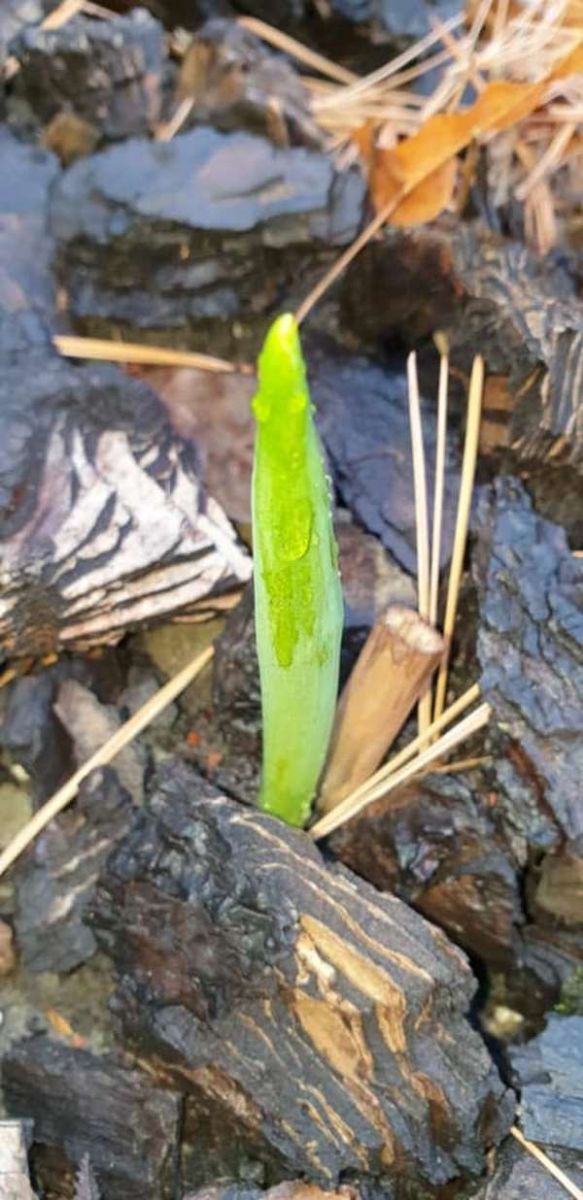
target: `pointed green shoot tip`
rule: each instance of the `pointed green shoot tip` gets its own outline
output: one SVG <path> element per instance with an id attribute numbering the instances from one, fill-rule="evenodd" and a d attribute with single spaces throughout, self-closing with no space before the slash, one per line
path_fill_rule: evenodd
<path id="1" fill-rule="evenodd" d="M 253 522 L 255 617 L 261 684 L 263 723 L 263 767 L 260 806 L 296 826 L 306 823 L 326 754 L 336 704 L 343 609 L 328 491 L 317 434 L 314 425 L 297 325 L 292 315 L 286 313 L 272 324 L 259 358 L 259 387 L 252 404 L 257 420 L 253 483 Z"/>

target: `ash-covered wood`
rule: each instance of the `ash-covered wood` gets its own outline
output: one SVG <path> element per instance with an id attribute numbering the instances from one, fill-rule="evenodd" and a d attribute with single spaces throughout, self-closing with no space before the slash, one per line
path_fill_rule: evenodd
<path id="1" fill-rule="evenodd" d="M 92 919 L 100 944 L 115 963 L 120 980 L 115 1006 L 126 1035 L 142 1055 L 158 1062 L 193 1095 L 203 1121 L 213 1121 L 224 1139 L 205 1160 L 205 1145 L 197 1147 L 209 1181 L 216 1176 L 216 1163 L 238 1137 L 255 1159 L 283 1179 L 292 1169 L 333 1187 L 344 1173 L 430 1187 L 482 1170 L 484 1146 L 497 1140 L 510 1119 L 509 1103 L 485 1049 L 465 1017 L 475 985 L 465 959 L 444 936 L 392 897 L 382 897 L 341 868 L 327 867 L 308 836 L 224 799 L 190 771 L 171 763 L 160 772 L 150 808 L 110 860 L 97 892 Z"/>
<path id="2" fill-rule="evenodd" d="M 290 309 L 343 245 L 355 235 L 362 219 L 365 183 L 358 169 L 339 171 L 330 155 L 295 147 L 280 150 L 267 140 L 244 132 L 222 133 L 203 125 L 162 144 L 134 138 L 72 165 L 54 192 L 52 223 L 59 245 L 59 275 L 68 292 L 72 315 L 83 332 L 131 331 L 131 337 L 170 341 L 237 359 L 248 353 L 253 357 L 269 319 L 281 310 L 282 296 Z"/>
<path id="3" fill-rule="evenodd" d="M 35 26 L 25 29 L 11 47 L 20 67 L 14 81 L 13 90 L 20 104 L 25 102 L 34 120 L 44 126 L 60 114 L 71 114 L 88 122 L 97 132 L 98 139 L 105 141 L 149 134 L 161 116 L 166 53 L 163 27 L 143 8 L 127 15 L 101 20 L 78 14 L 55 30 Z"/>
<path id="4" fill-rule="evenodd" d="M 3 1099 L 10 1114 L 30 1118 L 34 1123 L 32 1157 L 35 1173 L 42 1187 L 66 1200 L 74 1196 L 75 1176 L 87 1155 L 103 1200 L 174 1200 L 178 1179 L 178 1158 L 181 1103 L 178 1093 L 153 1087 L 144 1074 L 119 1067 L 111 1061 L 84 1050 L 77 1050 L 42 1035 L 13 1044 L 4 1058 L 2 1073 Z"/>
<path id="5" fill-rule="evenodd" d="M 496 1156 L 491 1172 L 475 1196 L 476 1200 L 535 1200 L 565 1200 L 566 1192 L 562 1184 L 557 1181 L 544 1166 L 529 1154 L 510 1136 L 505 1142 Z M 564 1171 L 573 1184 L 579 1188 L 583 1187 L 583 1160 L 581 1156 L 568 1151 L 552 1149 L 552 1161 Z"/>

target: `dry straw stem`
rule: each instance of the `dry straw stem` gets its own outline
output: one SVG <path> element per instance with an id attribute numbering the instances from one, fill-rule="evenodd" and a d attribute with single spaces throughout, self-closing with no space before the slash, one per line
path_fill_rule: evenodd
<path id="1" fill-rule="evenodd" d="M 74 798 L 82 781 L 95 769 L 109 764 L 121 750 L 137 736 L 197 677 L 212 658 L 215 649 L 211 646 L 193 660 L 170 680 L 106 741 L 34 815 L 31 819 L 16 835 L 0 855 L 0 878 L 53 818 L 65 808 Z"/>
<path id="2" fill-rule="evenodd" d="M 428 508 L 427 504 L 426 473 L 417 368 L 415 354 L 411 353 L 407 360 L 408 393 L 413 467 L 416 527 L 418 606 L 419 614 L 425 621 L 429 621 L 430 597 Z M 431 691 L 429 686 L 424 695 L 420 698 L 418 708 L 418 725 L 420 734 L 425 733 L 431 722 Z"/>
<path id="3" fill-rule="evenodd" d="M 240 24 L 261 39 L 313 69 L 341 84 L 351 84 L 359 78 L 352 72 L 322 55 L 310 49 L 294 38 L 284 33 L 265 22 L 253 17 L 245 16 L 238 19 Z"/>
<path id="4" fill-rule="evenodd" d="M 355 800 L 368 792 L 370 788 L 387 779 L 397 770 L 417 754 L 427 744 L 427 735 L 419 735 L 372 775 L 360 786 L 351 793 L 351 799 Z M 432 723 L 428 732 L 428 736 L 434 736 L 440 733 L 477 700 L 480 695 L 480 689 L 478 684 L 474 684 L 445 711 L 438 720 Z"/>
<path id="5" fill-rule="evenodd" d="M 533 1156 L 575 1200 L 583 1200 L 583 1190 L 574 1183 L 565 1172 L 554 1163 L 544 1151 L 525 1137 L 517 1126 L 512 1126 L 510 1132 L 523 1149 Z"/>
<path id="6" fill-rule="evenodd" d="M 121 363 L 194 368 L 216 373 L 251 373 L 252 369 L 248 364 L 236 364 L 229 361 L 199 353 L 178 351 L 161 347 L 76 336 L 58 335 L 53 338 L 53 343 L 61 355 L 74 358 Z"/>
<path id="7" fill-rule="evenodd" d="M 312 837 L 316 840 L 326 836 L 361 812 L 366 807 L 378 799 L 386 797 L 436 761 L 449 753 L 460 743 L 484 727 L 490 718 L 491 710 L 487 703 L 483 703 L 472 713 L 463 719 L 433 744 L 425 749 L 410 762 L 399 770 L 392 773 L 388 779 L 369 789 L 357 799 L 350 796 L 315 824 L 310 831 Z"/>
<path id="8" fill-rule="evenodd" d="M 451 640 L 454 630 L 466 545 L 477 457 L 484 377 L 484 361 L 477 355 L 473 363 L 470 381 L 466 431 L 457 514 L 443 628 L 443 632 L 448 644 L 444 658 L 438 672 L 436 688 L 434 719 L 438 719 L 443 711 L 446 693 L 449 657 L 451 649 Z"/>
<path id="9" fill-rule="evenodd" d="M 440 358 L 440 370 L 439 374 L 437 428 L 434 494 L 432 528 L 431 568 L 430 587 L 429 620 L 434 627 L 437 623 L 438 611 L 439 585 L 444 486 L 448 399 L 449 360 L 447 354 L 442 354 Z"/>

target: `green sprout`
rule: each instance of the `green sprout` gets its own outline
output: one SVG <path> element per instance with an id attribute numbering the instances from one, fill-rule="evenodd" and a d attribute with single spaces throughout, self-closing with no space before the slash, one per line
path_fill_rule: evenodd
<path id="1" fill-rule="evenodd" d="M 336 706 L 343 613 L 342 595 L 331 516 L 329 491 L 314 423 L 297 326 L 292 314 L 281 315 L 269 329 L 258 363 L 259 387 L 252 403 L 257 423 L 253 479 L 253 524 L 255 619 L 261 686 L 263 725 L 263 768 L 259 803 L 262 808 L 297 826 L 306 824 L 327 751 Z"/>

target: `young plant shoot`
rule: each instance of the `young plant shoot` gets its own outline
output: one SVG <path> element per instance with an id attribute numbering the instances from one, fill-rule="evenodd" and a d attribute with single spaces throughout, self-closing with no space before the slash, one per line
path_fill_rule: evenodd
<path id="1" fill-rule="evenodd" d="M 269 329 L 258 363 L 259 388 L 252 402 L 257 423 L 253 479 L 253 524 L 255 619 L 261 684 L 263 724 L 263 770 L 259 803 L 262 808 L 297 826 L 306 824 L 327 751 L 336 705 L 343 612 L 342 596 L 331 517 L 329 492 L 313 417 L 297 326 L 292 314 L 280 316 Z"/>

